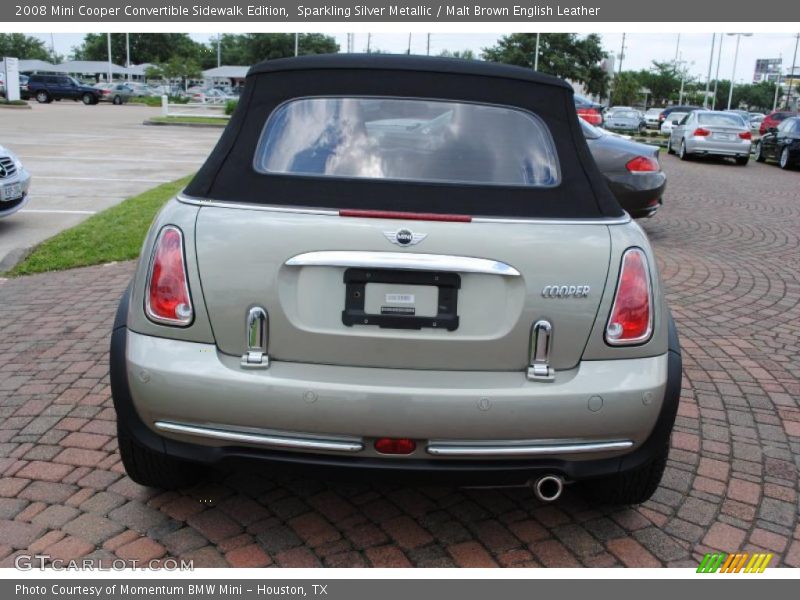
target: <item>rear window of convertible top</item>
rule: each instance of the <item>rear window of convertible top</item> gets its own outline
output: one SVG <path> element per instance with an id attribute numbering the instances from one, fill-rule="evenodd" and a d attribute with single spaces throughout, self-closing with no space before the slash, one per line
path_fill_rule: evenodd
<path id="1" fill-rule="evenodd" d="M 314 97 L 291 100 L 277 107 L 268 119 L 257 147 L 254 165 L 256 171 L 263 173 L 336 178 L 357 178 L 507 186 L 552 187 L 560 182 L 559 164 L 551 134 L 543 121 L 533 113 L 509 107 L 427 99 L 358 97 Z"/>

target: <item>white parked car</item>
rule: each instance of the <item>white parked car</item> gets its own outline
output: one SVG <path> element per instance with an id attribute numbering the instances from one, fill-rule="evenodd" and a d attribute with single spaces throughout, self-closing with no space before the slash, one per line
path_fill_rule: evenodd
<path id="1" fill-rule="evenodd" d="M 679 123 L 686 117 L 688 113 L 682 112 L 673 112 L 665 119 L 661 126 L 660 130 L 662 134 L 670 134 L 676 122 Z"/>
<path id="2" fill-rule="evenodd" d="M 663 108 L 651 108 L 646 111 L 644 115 L 645 122 L 648 129 L 659 129 L 659 116 L 663 110 Z"/>
<path id="3" fill-rule="evenodd" d="M 15 154 L 2 146 L 0 146 L 0 218 L 8 216 L 18 211 L 27 203 L 29 186 L 31 177 Z"/>

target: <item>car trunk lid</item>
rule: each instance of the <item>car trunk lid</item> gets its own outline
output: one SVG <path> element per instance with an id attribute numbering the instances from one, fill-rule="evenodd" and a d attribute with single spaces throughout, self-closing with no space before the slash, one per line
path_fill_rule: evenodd
<path id="1" fill-rule="evenodd" d="M 446 370 L 520 370 L 528 367 L 532 324 L 547 319 L 553 326 L 551 365 L 558 370 L 577 365 L 595 320 L 609 266 L 610 244 L 608 228 L 603 223 L 475 219 L 462 222 L 354 217 L 345 219 L 333 211 L 299 211 L 282 209 L 207 207 L 200 209 L 196 224 L 197 257 L 203 295 L 218 348 L 224 353 L 243 356 L 247 347 L 246 319 L 251 307 L 264 307 L 269 317 L 269 359 L 350 366 Z"/>

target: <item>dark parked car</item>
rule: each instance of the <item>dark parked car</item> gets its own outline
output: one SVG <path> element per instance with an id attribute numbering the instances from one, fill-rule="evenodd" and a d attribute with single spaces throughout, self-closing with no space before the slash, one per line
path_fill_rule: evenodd
<path id="1" fill-rule="evenodd" d="M 579 116 L 587 122 L 593 125 L 602 126 L 604 121 L 603 112 L 605 107 L 601 104 L 592 101 L 582 96 L 575 94 L 573 97 L 576 110 Z"/>
<path id="2" fill-rule="evenodd" d="M 82 84 L 72 77 L 64 75 L 46 75 L 34 74 L 29 77 L 26 89 L 20 90 L 24 99 L 34 98 L 40 103 L 49 103 L 55 100 L 70 99 L 76 101 L 81 100 L 85 105 L 97 104 L 101 96 L 101 90 Z"/>
<path id="3" fill-rule="evenodd" d="M 404 473 L 477 482 L 530 484 L 540 501 L 556 501 L 566 483 L 582 481 L 601 503 L 638 504 L 653 495 L 664 470 L 680 392 L 681 362 L 678 342 L 647 235 L 620 207 L 597 168 L 578 125 L 569 83 L 531 70 L 485 62 L 422 57 L 348 54 L 268 60 L 249 69 L 247 89 L 215 150 L 184 191 L 166 205 L 151 226 L 133 281 L 120 306 L 112 337 L 110 376 L 122 462 L 131 479 L 149 486 L 179 487 L 204 476 L 196 467 L 245 458 L 290 466 L 336 467 L 362 472 L 367 480 L 380 471 L 395 481 Z"/>
<path id="4" fill-rule="evenodd" d="M 762 162 L 769 160 L 776 160 L 782 169 L 788 169 L 800 165 L 800 117 L 791 117 L 784 120 L 775 128 L 770 128 L 756 145 L 755 154 L 755 161 Z"/>
<path id="5" fill-rule="evenodd" d="M 788 111 L 772 111 L 764 118 L 759 127 L 759 132 L 762 136 L 767 133 L 770 129 L 775 128 L 783 121 L 791 117 L 797 117 L 799 113 Z"/>
<path id="6" fill-rule="evenodd" d="M 581 120 L 582 129 L 595 162 L 621 206 L 634 218 L 652 217 L 663 203 L 663 196 L 666 185 L 666 176 L 660 168 L 658 147 L 632 141 L 593 126 Z"/>
<path id="7" fill-rule="evenodd" d="M 678 111 L 678 112 L 689 113 L 695 110 L 701 110 L 702 107 L 691 105 L 676 105 L 674 106 L 670 106 L 664 109 L 659 116 L 659 130 L 661 126 L 670 114 L 670 113 Z"/>

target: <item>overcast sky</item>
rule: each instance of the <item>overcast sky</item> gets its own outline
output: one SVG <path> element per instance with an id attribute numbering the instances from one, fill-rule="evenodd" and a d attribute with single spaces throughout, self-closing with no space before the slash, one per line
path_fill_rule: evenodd
<path id="1" fill-rule="evenodd" d="M 678 46 L 678 35 L 674 33 L 626 33 L 626 50 L 622 68 L 636 70 L 649 67 L 652 60 L 665 61 L 674 60 L 677 50 L 681 60 L 686 61 L 690 73 L 704 80 L 708 69 L 712 34 L 682 34 Z M 771 34 L 757 33 L 750 37 L 741 37 L 735 77 L 736 82 L 751 82 L 756 58 L 783 58 L 784 72 L 791 67 L 795 48 L 795 34 L 785 33 Z M 460 50 L 471 49 L 477 54 L 485 47 L 493 45 L 503 33 L 458 33 L 454 34 L 436 33 L 431 35 L 431 54 L 437 54 L 443 50 Z M 408 45 L 408 34 L 379 33 L 371 35 L 371 47 L 390 52 L 406 52 Z M 720 78 L 729 79 L 733 68 L 736 37 L 724 36 L 720 69 Z M 54 33 L 52 38 L 57 53 L 68 55 L 73 47 L 81 44 L 84 33 Z M 601 36 L 605 50 L 617 57 L 620 53 L 622 34 L 604 33 Z M 411 39 L 411 52 L 417 54 L 426 54 L 427 35 L 423 33 L 413 33 Z M 355 34 L 354 50 L 361 53 L 367 49 L 367 33 Z M 342 49 L 346 49 L 347 34 L 334 34 Z M 189 34 L 198 41 L 207 43 L 212 36 L 208 34 Z M 44 40 L 49 47 L 51 43 L 51 34 L 32 34 Z M 712 78 L 716 69 L 716 61 L 712 70 Z"/>

